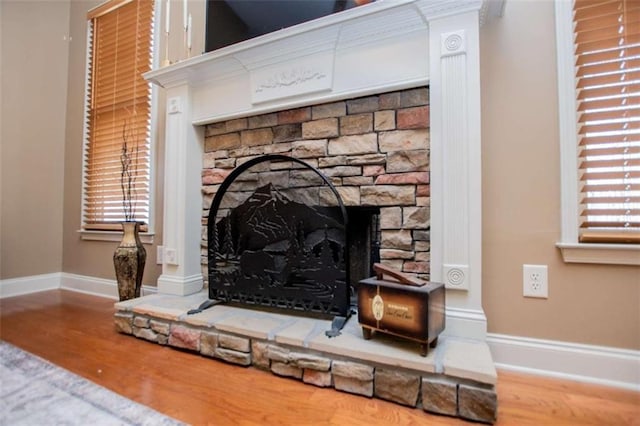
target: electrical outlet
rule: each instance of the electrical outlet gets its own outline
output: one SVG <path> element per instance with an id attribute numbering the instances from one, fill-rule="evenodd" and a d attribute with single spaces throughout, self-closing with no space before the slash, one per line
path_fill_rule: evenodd
<path id="1" fill-rule="evenodd" d="M 548 298 L 548 272 L 547 265 L 533 265 L 523 264 L 523 296 L 527 297 L 542 298 Z"/>
<path id="2" fill-rule="evenodd" d="M 157 246 L 157 249 L 156 262 L 158 265 L 162 265 L 164 256 L 163 257 L 164 251 L 164 250 L 163 246 Z"/>

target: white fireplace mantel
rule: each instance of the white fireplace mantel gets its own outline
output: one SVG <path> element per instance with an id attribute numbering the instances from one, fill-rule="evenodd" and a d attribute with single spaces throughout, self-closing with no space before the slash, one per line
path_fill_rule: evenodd
<path id="1" fill-rule="evenodd" d="M 479 27 L 487 16 L 501 14 L 503 1 L 463 0 L 384 0 L 302 24 L 149 72 L 144 77 L 167 90 L 163 244 L 165 251 L 163 270 L 158 282 L 158 292 L 185 295 L 199 291 L 203 284 L 200 262 L 201 175 L 204 133 L 202 125 L 218 121 L 425 85 L 430 86 L 431 210 L 431 280 L 445 283 L 447 289 L 447 334 L 484 339 L 486 334 L 486 320 L 481 303 L 482 280 L 481 267 L 481 203 Z"/>

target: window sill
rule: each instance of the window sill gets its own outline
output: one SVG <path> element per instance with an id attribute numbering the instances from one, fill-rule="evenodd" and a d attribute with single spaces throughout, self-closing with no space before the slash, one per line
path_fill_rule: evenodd
<path id="1" fill-rule="evenodd" d="M 101 241 L 118 242 L 122 240 L 122 232 L 118 231 L 93 231 L 79 230 L 80 235 L 82 240 Z M 151 232 L 139 233 L 141 243 L 148 245 L 152 245 L 154 241 L 154 233 Z"/>
<path id="2" fill-rule="evenodd" d="M 640 245 L 610 244 L 560 243 L 555 244 L 561 251 L 565 263 L 580 263 L 603 264 L 628 265 L 640 265 Z"/>

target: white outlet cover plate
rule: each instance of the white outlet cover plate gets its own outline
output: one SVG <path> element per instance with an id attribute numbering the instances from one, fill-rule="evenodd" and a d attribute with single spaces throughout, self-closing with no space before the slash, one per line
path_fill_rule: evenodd
<path id="1" fill-rule="evenodd" d="M 548 298 L 548 269 L 547 265 L 537 265 L 523 264 L 523 296 L 537 298 Z M 534 281 L 533 275 L 537 277 L 535 280 L 538 284 L 534 286 L 532 283 Z"/>

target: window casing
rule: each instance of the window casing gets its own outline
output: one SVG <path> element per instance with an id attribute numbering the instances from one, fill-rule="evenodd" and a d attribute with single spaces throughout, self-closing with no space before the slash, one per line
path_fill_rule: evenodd
<path id="1" fill-rule="evenodd" d="M 562 229 L 561 240 L 558 244 L 566 262 L 624 264 L 640 265 L 640 253 L 638 219 L 640 212 L 637 190 L 639 185 L 638 148 L 633 140 L 638 136 L 639 113 L 637 97 L 628 94 L 628 89 L 603 97 L 585 96 L 588 92 L 584 86 L 594 80 L 603 81 L 612 76 L 624 82 L 613 86 L 618 88 L 629 78 L 638 79 L 636 65 L 640 59 L 635 52 L 640 44 L 636 36 L 631 37 L 631 49 L 617 46 L 604 48 L 583 35 L 576 39 L 574 29 L 584 29 L 584 25 L 574 26 L 574 2 L 570 0 L 556 0 L 556 21 L 561 157 Z M 625 22 L 620 16 L 613 16 L 619 21 L 616 43 L 629 44 L 629 35 L 637 33 L 636 28 L 629 29 L 635 22 Z M 600 51 L 609 52 L 617 49 L 616 54 L 631 55 L 630 61 L 612 57 L 601 61 Z M 626 7 L 624 0 L 589 2 L 590 6 L 601 3 L 608 7 Z M 586 48 L 596 45 L 595 53 L 584 54 L 585 40 L 591 43 Z M 603 27 L 603 21 L 596 18 L 589 29 L 597 29 Z M 593 191 L 593 187 L 600 189 L 607 186 L 618 191 Z M 599 75 L 589 70 L 600 70 L 615 67 Z M 604 145 L 602 135 L 614 137 Z M 576 40 L 580 55 L 576 56 Z M 597 58 L 588 65 L 589 58 Z"/>
<path id="2" fill-rule="evenodd" d="M 121 159 L 123 140 L 125 135 L 130 149 L 131 167 L 134 178 L 132 182 L 132 202 L 135 212 L 133 219 L 143 223 L 142 231 L 151 232 L 151 207 L 152 201 L 151 174 L 152 146 L 151 142 L 152 86 L 141 76 L 152 68 L 154 40 L 154 0 L 111 0 L 88 12 L 88 36 L 87 77 L 85 115 L 85 138 L 83 180 L 82 233 L 84 239 L 106 239 L 105 234 L 122 229 L 120 223 L 126 218 L 121 177 Z"/>

